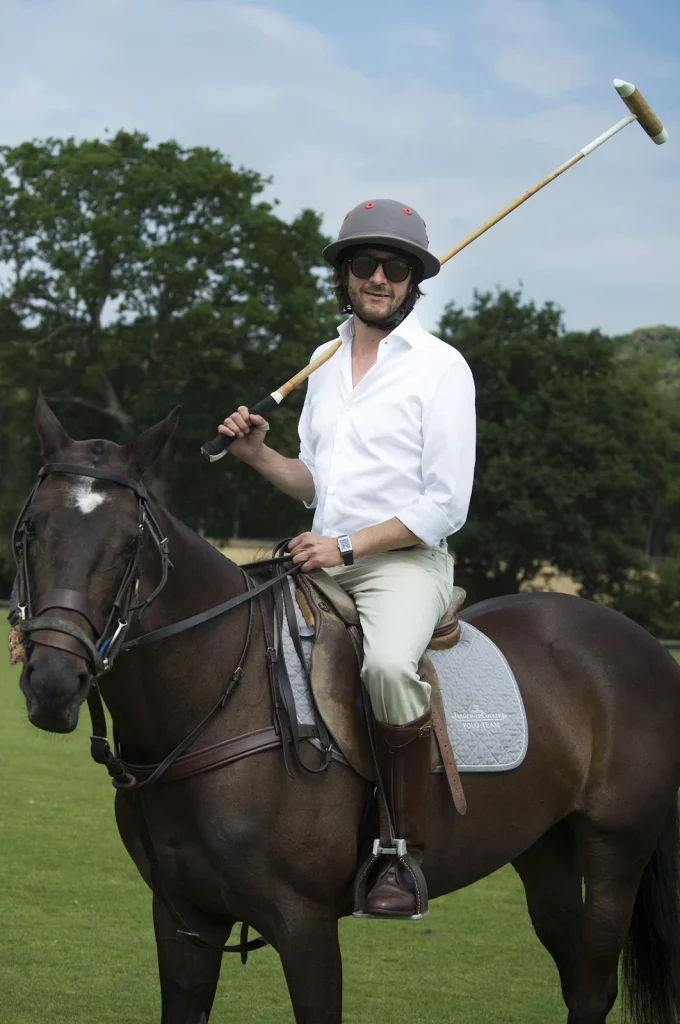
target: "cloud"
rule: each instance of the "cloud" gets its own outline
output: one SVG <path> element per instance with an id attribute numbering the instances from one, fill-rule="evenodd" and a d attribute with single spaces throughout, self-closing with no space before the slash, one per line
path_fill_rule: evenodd
<path id="1" fill-rule="evenodd" d="M 390 33 L 392 40 L 399 44 L 404 44 L 409 47 L 418 47 L 431 50 L 442 50 L 445 46 L 450 44 L 449 34 L 428 26 L 423 25 L 415 18 L 407 23 L 403 23 L 393 27 Z"/>
<path id="2" fill-rule="evenodd" d="M 4 102 L 0 110 L 0 137 L 6 143 L 47 136 L 98 136 L 121 127 L 146 131 L 156 141 L 173 136 L 186 146 L 201 144 L 219 148 L 236 163 L 275 177 L 268 194 L 280 198 L 279 214 L 288 218 L 307 206 L 323 212 L 326 232 L 334 235 L 347 209 L 364 199 L 390 195 L 413 206 L 427 219 L 433 251 L 440 253 L 621 116 L 621 105 L 603 73 L 602 37 L 614 35 L 618 22 L 608 8 L 580 1 L 560 6 L 538 0 L 481 0 L 474 8 L 453 3 L 434 31 L 423 17 L 416 22 L 396 11 L 378 58 L 351 62 L 355 53 L 329 13 L 327 30 L 312 22 L 262 3 L 215 0 L 4 0 L 0 60 Z M 452 294 L 465 302 L 474 288 L 525 280 L 528 294 L 565 304 L 569 322 L 586 327 L 590 317 L 616 331 L 656 319 L 661 287 L 664 307 L 680 322 L 680 300 L 667 279 L 677 263 L 680 213 L 672 204 L 672 153 L 655 147 L 633 126 L 461 254 L 428 287 L 422 318 L 431 325 Z M 646 67 L 647 55 L 629 41 L 620 51 L 633 66 Z M 644 258 L 643 279 L 655 293 L 647 300 L 634 255 Z M 627 255 L 613 271 L 616 252 Z"/>
<path id="3" fill-rule="evenodd" d="M 574 31 L 569 22 L 574 16 L 573 12 L 569 15 L 569 5 L 551 8 L 542 0 L 483 0 L 476 8 L 478 21 L 483 30 L 484 46 L 479 53 L 488 60 L 497 79 L 545 99 L 558 98 L 578 87 L 588 85 L 597 80 L 594 56 L 581 42 L 582 35 Z M 583 12 L 590 14 L 590 5 L 578 4 Z"/>

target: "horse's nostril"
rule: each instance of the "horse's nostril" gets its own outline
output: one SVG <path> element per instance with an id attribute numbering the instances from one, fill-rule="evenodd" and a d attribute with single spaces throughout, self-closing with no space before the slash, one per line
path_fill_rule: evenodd
<path id="1" fill-rule="evenodd" d="M 79 686 L 79 688 L 83 688 L 89 685 L 90 676 L 88 671 L 84 669 L 77 671 L 77 675 Z"/>

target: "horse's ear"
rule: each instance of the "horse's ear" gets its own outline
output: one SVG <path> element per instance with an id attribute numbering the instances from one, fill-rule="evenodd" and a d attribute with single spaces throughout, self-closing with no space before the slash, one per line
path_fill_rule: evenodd
<path id="1" fill-rule="evenodd" d="M 48 461 L 52 459 L 69 444 L 73 442 L 46 401 L 41 390 L 39 388 L 35 410 L 35 424 L 41 446 L 41 450 L 44 457 Z"/>
<path id="2" fill-rule="evenodd" d="M 125 453 L 132 467 L 137 473 L 141 477 L 156 460 L 174 432 L 179 421 L 180 406 L 176 406 L 167 417 L 138 436 L 133 442 L 126 446 Z"/>

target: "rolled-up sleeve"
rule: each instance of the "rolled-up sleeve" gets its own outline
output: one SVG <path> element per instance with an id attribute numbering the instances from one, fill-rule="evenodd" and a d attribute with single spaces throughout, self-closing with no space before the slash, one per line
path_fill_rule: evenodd
<path id="1" fill-rule="evenodd" d="M 440 376 L 423 410 L 422 491 L 408 506 L 396 512 L 397 518 L 414 534 L 426 544 L 436 546 L 440 541 L 461 528 L 466 520 L 471 496 L 475 461 L 476 430 L 474 381 L 467 363 L 461 358 L 455 362 Z"/>
<path id="2" fill-rule="evenodd" d="M 314 482 L 315 492 L 311 503 L 303 502 L 307 509 L 316 509 L 318 502 L 318 497 L 315 473 L 315 459 L 310 420 L 311 416 L 311 405 L 310 390 L 312 386 L 311 378 L 307 385 L 307 391 L 298 425 L 298 431 L 300 442 L 300 451 L 298 457 L 307 467 L 311 474 Z"/>

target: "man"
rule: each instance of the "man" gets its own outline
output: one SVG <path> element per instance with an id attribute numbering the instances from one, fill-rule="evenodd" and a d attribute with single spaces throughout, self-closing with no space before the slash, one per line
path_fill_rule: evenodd
<path id="1" fill-rule="evenodd" d="M 466 362 L 456 350 L 425 331 L 412 310 L 420 294 L 419 283 L 438 274 L 441 264 L 429 251 L 425 223 L 412 208 L 392 200 L 376 200 L 355 206 L 346 216 L 337 240 L 324 250 L 324 258 L 334 269 L 334 285 L 340 311 L 352 314 L 339 329 L 342 345 L 338 352 L 311 376 L 299 427 L 301 450 L 298 459 L 287 459 L 264 443 L 268 424 L 242 406 L 219 426 L 220 432 L 237 437 L 230 450 L 284 492 L 315 509 L 312 531 L 293 538 L 288 548 L 302 571 L 323 567 L 355 598 L 365 638 L 362 678 L 369 692 L 376 721 L 377 751 L 397 838 L 405 838 L 410 856 L 420 863 L 425 839 L 424 796 L 430 770 L 430 686 L 418 677 L 418 663 L 452 596 L 452 567 L 445 540 L 465 523 L 472 487 L 475 443 L 474 383 Z M 366 911 L 381 916 L 410 917 L 416 914 L 416 898 L 411 881 L 390 857 L 366 900 Z"/>

